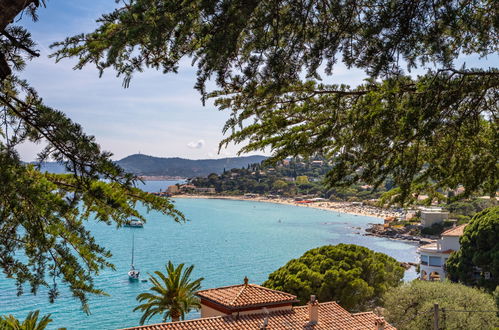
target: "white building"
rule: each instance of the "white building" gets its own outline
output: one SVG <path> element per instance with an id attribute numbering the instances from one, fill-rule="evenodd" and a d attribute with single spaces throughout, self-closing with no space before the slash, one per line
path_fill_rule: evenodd
<path id="1" fill-rule="evenodd" d="M 444 211 L 440 208 L 422 208 L 421 211 L 421 225 L 426 228 L 426 227 L 430 227 L 434 224 L 443 222 L 444 220 L 448 220 L 449 216 L 449 212 Z"/>
<path id="2" fill-rule="evenodd" d="M 418 252 L 420 255 L 420 280 L 431 280 L 433 281 L 438 280 L 443 281 L 447 275 L 444 268 L 445 263 L 451 253 L 460 249 L 459 239 L 463 234 L 464 229 L 467 224 L 464 224 L 448 230 L 442 233 L 441 238 L 434 243 L 419 247 Z"/>

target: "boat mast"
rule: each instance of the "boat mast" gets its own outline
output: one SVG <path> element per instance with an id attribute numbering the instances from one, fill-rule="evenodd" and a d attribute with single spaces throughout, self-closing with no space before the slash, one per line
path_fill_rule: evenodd
<path id="1" fill-rule="evenodd" d="M 132 235 L 132 259 L 131 264 L 133 270 L 134 267 L 134 235 Z"/>

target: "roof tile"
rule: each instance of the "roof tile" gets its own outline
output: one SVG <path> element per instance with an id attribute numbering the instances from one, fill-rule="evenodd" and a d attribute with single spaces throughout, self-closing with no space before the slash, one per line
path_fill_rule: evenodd
<path id="1" fill-rule="evenodd" d="M 260 329 L 266 317 L 268 318 L 268 324 L 267 329 L 271 330 L 278 329 L 334 330 L 371 330 L 376 329 L 375 322 L 378 317 L 373 312 L 363 313 L 351 314 L 340 306 L 335 302 L 319 303 L 319 322 L 315 324 L 310 324 L 308 320 L 308 306 L 295 307 L 291 310 L 274 311 L 269 313 L 265 313 L 244 315 L 238 317 L 232 316 L 222 316 L 203 318 L 192 320 L 166 323 L 130 328 L 127 330 L 237 330 Z M 384 328 L 387 330 L 397 329 L 387 323 Z"/>
<path id="2" fill-rule="evenodd" d="M 207 299 L 225 306 L 229 308 L 237 308 L 265 304 L 284 303 L 288 302 L 291 303 L 296 301 L 296 296 L 285 292 L 270 289 L 254 284 L 243 284 L 239 285 L 229 286 L 199 291 L 196 293 L 199 297 Z"/>
<path id="3" fill-rule="evenodd" d="M 462 236 L 464 231 L 464 229 L 467 225 L 468 224 L 465 224 L 455 227 L 443 232 L 441 235 L 444 236 Z"/>

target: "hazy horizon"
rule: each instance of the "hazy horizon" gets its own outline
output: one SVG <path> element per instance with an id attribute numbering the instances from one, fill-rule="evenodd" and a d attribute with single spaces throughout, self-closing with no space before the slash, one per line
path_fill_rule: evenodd
<path id="1" fill-rule="evenodd" d="M 139 155 L 156 158 L 165 159 L 177 158 L 195 161 L 200 160 L 217 160 L 231 158 L 235 158 L 256 157 L 269 157 L 269 156 L 261 154 L 255 153 L 257 154 L 250 154 L 252 155 L 247 154 L 238 156 L 237 155 L 233 156 L 227 156 L 211 158 L 191 158 L 175 156 L 168 156 L 166 157 L 150 155 L 142 153 L 135 153 L 133 154 L 127 155 L 118 159 L 112 159 L 115 161 L 120 161 L 126 158 L 133 156 Z M 45 161 L 42 163 L 56 163 L 56 161 L 48 160 L 50 161 Z M 31 163 L 35 163 L 38 161 L 34 160 L 30 160 L 32 161 L 24 161 L 26 162 Z"/>

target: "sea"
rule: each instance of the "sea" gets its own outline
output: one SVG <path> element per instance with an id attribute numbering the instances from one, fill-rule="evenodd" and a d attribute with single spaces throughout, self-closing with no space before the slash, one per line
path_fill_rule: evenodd
<path id="1" fill-rule="evenodd" d="M 90 315 L 86 315 L 81 309 L 81 305 L 61 283 L 61 293 L 53 305 L 48 302 L 47 290 L 40 289 L 36 296 L 32 295 L 27 287 L 23 295 L 17 297 L 14 282 L 0 274 L 0 315 L 10 314 L 23 319 L 29 311 L 40 310 L 41 315 L 50 314 L 53 321 L 48 328 L 55 329 L 62 327 L 69 329 L 117 329 L 139 325 L 140 312 L 132 312 L 138 304 L 135 296 L 150 289 L 150 282 L 129 282 L 127 273 L 130 269 L 133 239 L 135 247 L 135 266 L 140 269 L 142 279 L 157 270 L 164 271 L 169 260 L 176 264 L 194 265 L 193 278 L 203 277 L 202 289 L 243 283 L 245 275 L 253 283 L 260 284 L 266 280 L 269 274 L 310 249 L 328 244 L 349 243 L 361 245 L 376 251 L 385 253 L 400 261 L 415 262 L 417 245 L 411 243 L 361 235 L 369 223 L 378 223 L 381 219 L 346 214 L 305 207 L 246 201 L 214 199 L 174 199 L 175 206 L 184 213 L 188 221 L 184 223 L 176 223 L 170 218 L 155 212 L 145 213 L 147 222 L 144 228 L 117 228 L 90 220 L 86 226 L 94 235 L 98 243 L 112 251 L 111 261 L 117 270 L 104 270 L 95 279 L 95 285 L 106 292 L 109 296 L 90 297 Z M 152 192 L 166 189 L 168 185 L 176 183 L 171 181 L 146 181 L 141 188 Z M 416 277 L 415 269 L 409 269 L 403 278 L 408 281 Z M 187 318 L 199 318 L 199 312 L 191 312 Z M 162 322 L 159 316 L 150 320 L 148 324 Z"/>

